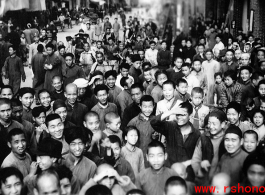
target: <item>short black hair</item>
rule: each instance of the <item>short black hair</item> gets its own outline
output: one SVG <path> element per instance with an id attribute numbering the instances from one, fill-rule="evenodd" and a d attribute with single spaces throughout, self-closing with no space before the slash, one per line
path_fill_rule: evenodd
<path id="1" fill-rule="evenodd" d="M 143 102 L 152 102 L 153 104 L 154 105 L 155 105 L 154 98 L 152 96 L 148 95 L 143 95 L 141 99 L 140 100 L 140 104 L 141 106 Z"/>
<path id="2" fill-rule="evenodd" d="M 134 194 L 141 195 L 145 195 L 145 194 L 142 190 L 138 189 L 133 189 L 129 191 L 125 194 L 128 195 L 136 195 Z"/>
<path id="3" fill-rule="evenodd" d="M 147 155 L 149 153 L 149 149 L 152 148 L 156 147 L 160 147 L 163 151 L 165 154 L 165 147 L 162 142 L 155 140 L 151 141 L 148 145 L 147 152 Z"/>
<path id="4" fill-rule="evenodd" d="M 43 44 L 38 44 L 37 49 L 38 52 L 42 53 L 44 51 L 44 47 Z"/>
<path id="5" fill-rule="evenodd" d="M 97 85 L 94 89 L 94 93 L 97 97 L 97 93 L 100 91 L 101 91 L 105 90 L 107 94 L 109 92 L 109 88 L 104 84 L 99 84 L 101 85 Z"/>
<path id="6" fill-rule="evenodd" d="M 265 85 L 265 80 L 261 80 L 260 82 L 259 80 L 258 87 L 259 89 L 260 85 L 263 85 L 261 84 Z"/>
<path id="7" fill-rule="evenodd" d="M 103 185 L 98 184 L 96 185 L 95 185 L 89 188 L 85 193 L 85 195 L 112 195 L 112 191 L 107 187 Z"/>
<path id="8" fill-rule="evenodd" d="M 26 137 L 25 133 L 22 129 L 16 128 L 13 129 L 8 132 L 7 138 L 8 142 L 11 142 L 12 141 L 12 137 L 18 135 L 24 135 L 26 139 Z"/>
<path id="9" fill-rule="evenodd" d="M 217 78 L 215 77 L 220 76 L 222 79 L 222 73 L 221 72 L 217 72 L 214 74 L 214 78 Z"/>
<path id="10" fill-rule="evenodd" d="M 251 79 L 252 80 L 258 80 L 260 76 L 261 77 L 264 77 L 264 74 L 263 73 L 259 71 L 256 71 L 252 74 Z"/>
<path id="11" fill-rule="evenodd" d="M 104 76 L 105 78 L 106 79 L 111 76 L 113 76 L 116 80 L 117 76 L 117 72 L 114 70 L 110 70 L 106 72 Z"/>
<path id="12" fill-rule="evenodd" d="M 61 121 L 61 117 L 57 114 L 50 114 L 46 117 L 45 122 L 46 126 L 48 127 L 49 122 L 55 120 L 56 119 L 60 119 Z"/>
<path id="13" fill-rule="evenodd" d="M 191 92 L 192 97 L 194 93 L 198 93 L 202 95 L 203 96 L 204 96 L 204 92 L 202 88 L 200 87 L 194 87 Z"/>
<path id="14" fill-rule="evenodd" d="M 64 165 L 61 165 L 57 167 L 56 166 L 55 171 L 56 171 L 58 175 L 60 180 L 64 179 L 65 178 L 69 179 L 70 182 L 73 176 L 72 172 L 68 167 Z"/>
<path id="15" fill-rule="evenodd" d="M 119 68 L 121 71 L 123 68 L 129 70 L 130 69 L 130 65 L 127 63 L 121 63 L 120 67 Z"/>
<path id="16" fill-rule="evenodd" d="M 191 103 L 190 103 L 187 101 L 180 103 L 179 107 L 180 105 L 180 108 L 183 108 L 187 109 L 188 114 L 191 115 L 193 111 L 193 107 L 192 107 Z"/>
<path id="17" fill-rule="evenodd" d="M 256 131 L 252 130 L 248 130 L 244 132 L 243 135 L 243 139 L 246 134 L 251 134 L 255 136 L 257 142 L 258 140 L 258 135 Z"/>
<path id="18" fill-rule="evenodd" d="M 110 143 L 118 143 L 118 144 L 121 149 L 122 143 L 121 145 L 121 141 L 119 137 L 115 135 L 110 135 L 108 136 Z"/>
<path id="19" fill-rule="evenodd" d="M 177 80 L 176 85 L 177 86 L 178 86 L 182 83 L 184 83 L 188 85 L 188 83 L 185 79 L 181 78 Z"/>
<path id="20" fill-rule="evenodd" d="M 11 100 L 10 100 L 6 98 L 0 98 L 0 105 L 7 104 L 11 106 Z"/>
<path id="21" fill-rule="evenodd" d="M 158 70 L 157 72 L 156 70 L 155 77 L 156 81 L 157 80 L 159 75 L 162 75 L 163 74 L 167 76 L 167 72 L 164 70 Z"/>
<path id="22" fill-rule="evenodd" d="M 22 174 L 17 168 L 13 167 L 7 167 L 5 168 L 1 168 L 0 171 L 0 185 L 4 184 L 9 177 L 14 176 L 18 178 L 21 182 L 23 185 L 23 176 Z"/>
<path id="23" fill-rule="evenodd" d="M 185 189 L 187 193 L 188 188 L 187 187 L 186 181 L 182 178 L 178 176 L 173 176 L 169 178 L 168 178 L 165 184 L 165 192 L 167 192 L 168 187 L 171 186 L 181 186 L 185 188 Z"/>
<path id="24" fill-rule="evenodd" d="M 12 92 L 13 94 L 13 90 L 12 86 L 8 85 L 3 85 L 0 90 L 0 93 L 2 93 L 2 90 L 5 89 L 10 89 Z"/>
<path id="25" fill-rule="evenodd" d="M 40 94 L 43 93 L 48 93 L 50 96 L 51 98 L 51 96 L 50 92 L 46 89 L 42 89 L 38 92 L 38 96 L 40 99 Z"/>
<path id="26" fill-rule="evenodd" d="M 241 106 L 238 102 L 234 101 L 233 101 L 229 103 L 226 109 L 226 113 L 227 113 L 229 109 L 234 109 L 239 115 L 241 112 Z"/>
<path id="27" fill-rule="evenodd" d="M 186 67 L 191 68 L 191 64 L 189 63 L 183 63 L 181 67 L 181 68 Z"/>
<path id="28" fill-rule="evenodd" d="M 128 77 L 122 77 L 120 81 L 120 85 L 124 88 L 126 85 L 127 87 L 127 82 L 126 81 L 130 78 Z"/>
<path id="29" fill-rule="evenodd" d="M 167 80 L 162 84 L 162 88 L 164 85 L 171 85 L 175 90 L 176 86 L 175 83 L 171 80 Z"/>
<path id="30" fill-rule="evenodd" d="M 134 89 L 139 88 L 141 92 L 144 92 L 144 89 L 141 83 L 135 83 L 131 86 L 131 90 Z"/>
<path id="31" fill-rule="evenodd" d="M 237 79 L 237 75 L 235 71 L 233 70 L 227 70 L 224 74 L 224 78 L 229 77 L 234 81 L 238 80 Z"/>
<path id="32" fill-rule="evenodd" d="M 22 106 L 22 102 L 17 99 L 13 99 L 12 98 L 11 103 L 12 108 L 15 107 Z"/>
<path id="33" fill-rule="evenodd" d="M 123 137 L 126 138 L 124 137 L 128 135 L 127 134 L 131 131 L 136 131 L 138 136 L 138 142 L 140 139 L 140 131 L 136 128 L 138 127 L 132 126 L 128 126 L 124 128 L 123 136 L 124 135 Z"/>

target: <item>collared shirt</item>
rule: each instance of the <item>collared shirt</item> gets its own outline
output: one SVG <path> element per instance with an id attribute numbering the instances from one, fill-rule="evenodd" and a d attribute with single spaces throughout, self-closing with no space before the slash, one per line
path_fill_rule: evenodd
<path id="1" fill-rule="evenodd" d="M 159 101 L 157 104 L 156 115 L 162 114 L 166 112 L 176 108 L 179 107 L 180 103 L 182 103 L 182 101 L 174 97 L 172 99 L 168 101 L 169 100 L 164 99 Z M 172 116 L 169 116 L 167 120 L 171 121 L 176 119 L 176 116 L 174 115 L 170 115 Z"/>
<path id="2" fill-rule="evenodd" d="M 214 54 L 215 52 L 215 50 L 218 49 L 220 51 L 224 49 L 225 49 L 225 48 L 224 44 L 220 41 L 219 43 L 216 43 L 213 49 Z"/>
<path id="3" fill-rule="evenodd" d="M 223 62 L 225 63 L 221 63 L 220 66 L 220 71 L 223 75 L 226 71 L 230 70 L 237 71 L 238 65 L 237 63 L 233 62 L 229 65 L 228 62 Z"/>
<path id="4" fill-rule="evenodd" d="M 87 158 L 83 156 L 81 158 L 78 162 L 79 163 L 75 164 L 75 160 L 72 154 L 68 154 L 65 158 L 65 165 L 71 170 L 73 174 L 77 179 L 79 181 L 80 185 L 81 186 L 85 185 L 86 182 L 89 181 L 90 178 L 93 178 L 96 172 L 97 167 L 95 163 Z"/>
<path id="5" fill-rule="evenodd" d="M 158 50 L 156 49 L 152 50 L 151 48 L 149 49 L 147 49 L 145 53 L 145 59 L 150 62 L 152 66 L 157 66 L 158 64 L 157 60 L 157 56 Z"/>
<path id="6" fill-rule="evenodd" d="M 66 101 L 67 115 L 66 121 L 67 120 L 68 120 L 78 126 L 82 126 L 83 124 L 83 117 L 87 112 L 88 111 L 86 106 L 80 103 L 75 102 L 74 106 L 70 105 L 66 99 Z"/>
<path id="7" fill-rule="evenodd" d="M 194 71 L 191 72 L 191 75 L 195 76 L 199 81 L 200 83 L 200 87 L 205 90 L 207 89 L 207 78 L 205 74 L 202 70 L 198 72 L 194 70 Z"/>
<path id="8" fill-rule="evenodd" d="M 118 114 L 118 110 L 116 105 L 113 103 L 108 102 L 108 103 L 107 107 L 103 108 L 98 102 L 91 110 L 92 111 L 96 111 L 94 112 L 98 113 L 100 121 L 100 126 L 99 128 L 101 129 L 105 129 L 106 127 L 106 123 L 105 125 L 104 119 L 105 115 L 110 112 L 114 112 L 114 113 Z"/>
<path id="9" fill-rule="evenodd" d="M 129 177 L 134 184 L 135 182 L 135 175 L 133 170 L 132 167 L 129 162 L 122 157 L 119 157 L 116 162 L 114 166 L 114 168 L 118 173 L 118 174 L 122 176 L 125 175 Z"/>
<path id="10" fill-rule="evenodd" d="M 209 114 L 210 110 L 208 106 L 202 105 L 198 108 L 197 107 L 198 111 L 198 114 L 199 118 L 195 119 L 194 116 L 195 118 L 196 109 L 195 111 L 195 107 L 193 104 L 193 111 L 190 118 L 190 121 L 193 125 L 194 121 L 195 120 L 199 120 L 199 130 L 202 129 L 204 129 L 204 124 L 205 126 L 204 121 L 205 117 Z"/>
<path id="11" fill-rule="evenodd" d="M 148 168 L 141 172 L 138 176 L 136 180 L 136 184 L 137 188 L 143 190 L 146 195 L 159 195 L 164 194 L 164 190 L 165 184 L 168 178 L 173 177 L 171 176 L 176 176 L 177 174 L 175 171 L 166 167 L 164 167 L 157 171 L 153 170 L 152 168 Z"/>
<path id="12" fill-rule="evenodd" d="M 182 100 L 184 102 L 190 99 L 190 94 L 188 93 L 184 94 L 186 95 L 181 94 L 178 90 L 176 90 L 175 95 L 176 98 Z"/>
<path id="13" fill-rule="evenodd" d="M 200 83 L 199 81 L 194 75 L 190 74 L 186 77 L 182 77 L 188 82 L 188 88 L 187 93 L 191 94 L 192 89 L 195 87 L 200 87 Z"/>

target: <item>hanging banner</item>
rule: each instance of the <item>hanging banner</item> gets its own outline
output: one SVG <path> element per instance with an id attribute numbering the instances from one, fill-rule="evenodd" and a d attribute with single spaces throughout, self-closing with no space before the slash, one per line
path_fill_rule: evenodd
<path id="1" fill-rule="evenodd" d="M 0 17 L 1 17 L 8 11 L 13 11 L 25 9 L 29 9 L 29 0 L 1 0 L 0 13 Z"/>
<path id="2" fill-rule="evenodd" d="M 41 11 L 46 10 L 46 5 L 45 0 L 29 0 L 29 9 L 26 11 Z"/>

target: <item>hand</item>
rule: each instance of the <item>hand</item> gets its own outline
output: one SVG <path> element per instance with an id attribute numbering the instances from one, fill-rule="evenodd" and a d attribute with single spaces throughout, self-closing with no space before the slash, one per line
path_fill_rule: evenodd
<path id="1" fill-rule="evenodd" d="M 38 166 L 38 163 L 33 161 L 30 166 L 30 170 L 29 175 L 33 176 L 34 175 L 36 174 Z"/>
<path id="2" fill-rule="evenodd" d="M 201 167 L 208 172 L 208 168 L 212 166 L 211 165 L 209 161 L 207 160 L 205 160 L 201 162 Z"/>
<path id="3" fill-rule="evenodd" d="M 98 131 L 94 133 L 92 138 L 91 142 L 95 142 L 93 143 L 99 142 L 100 139 L 102 139 L 102 131 Z"/>

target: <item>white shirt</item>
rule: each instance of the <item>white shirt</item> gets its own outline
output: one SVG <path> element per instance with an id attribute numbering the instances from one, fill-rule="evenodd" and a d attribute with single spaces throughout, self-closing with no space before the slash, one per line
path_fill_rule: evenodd
<path id="1" fill-rule="evenodd" d="M 150 48 L 146 50 L 145 55 L 145 59 L 150 62 L 152 66 L 157 66 L 158 64 L 157 60 L 157 56 L 158 50 L 156 49 L 153 50 Z"/>
<path id="2" fill-rule="evenodd" d="M 194 87 L 200 87 L 200 83 L 199 81 L 194 75 L 190 74 L 190 75 L 187 76 L 189 77 L 183 77 L 188 83 L 188 87 L 187 94 L 188 92 L 191 96 L 191 92 Z"/>
<path id="3" fill-rule="evenodd" d="M 124 88 L 120 85 L 120 81 L 122 77 L 121 72 L 117 77 L 115 85 L 119 87 L 123 90 Z M 134 83 L 134 78 L 130 75 L 127 76 L 131 79 L 132 79 L 133 82 L 131 83 Z"/>
<path id="4" fill-rule="evenodd" d="M 219 49 L 219 51 L 224 50 L 222 49 L 226 49 L 225 48 L 224 44 L 220 41 L 219 43 L 216 43 L 213 49 L 213 53 L 215 50 L 215 49 Z"/>

